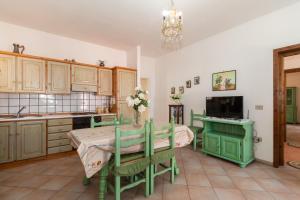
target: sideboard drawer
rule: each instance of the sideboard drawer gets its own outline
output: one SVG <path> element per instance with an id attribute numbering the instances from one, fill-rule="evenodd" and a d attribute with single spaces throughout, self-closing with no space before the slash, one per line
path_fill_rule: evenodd
<path id="1" fill-rule="evenodd" d="M 48 120 L 48 126 L 53 126 L 68 125 L 72 125 L 72 119 L 70 118 L 65 118 L 63 119 L 52 119 Z"/>
<path id="2" fill-rule="evenodd" d="M 72 130 L 72 125 L 65 125 L 61 126 L 56 126 L 48 127 L 48 132 L 49 134 L 54 133 L 63 132 L 67 132 Z"/>
<path id="3" fill-rule="evenodd" d="M 113 121 L 114 120 L 116 116 L 114 115 L 110 115 L 108 116 L 101 116 L 101 121 Z"/>
<path id="4" fill-rule="evenodd" d="M 48 141 L 55 140 L 63 139 L 68 138 L 67 133 L 68 132 L 62 132 L 60 133 L 54 133 L 48 134 Z"/>
<path id="5" fill-rule="evenodd" d="M 48 147 L 54 147 L 66 145 L 70 144 L 70 140 L 68 139 L 59 139 L 61 140 L 56 140 L 48 141 Z"/>

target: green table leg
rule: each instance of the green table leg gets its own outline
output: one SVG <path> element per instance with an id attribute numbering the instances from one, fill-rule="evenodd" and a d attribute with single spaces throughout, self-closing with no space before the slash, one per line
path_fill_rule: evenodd
<path id="1" fill-rule="evenodd" d="M 99 172 L 99 200 L 104 200 L 105 198 L 105 194 L 107 191 L 107 177 L 109 172 L 108 168 L 108 164 L 106 164 Z"/>
<path id="2" fill-rule="evenodd" d="M 90 184 L 90 178 L 87 178 L 85 175 L 82 182 L 84 186 L 86 186 Z"/>
<path id="3" fill-rule="evenodd" d="M 179 175 L 180 171 L 178 166 L 177 163 L 176 158 L 175 160 L 175 174 L 176 176 Z"/>

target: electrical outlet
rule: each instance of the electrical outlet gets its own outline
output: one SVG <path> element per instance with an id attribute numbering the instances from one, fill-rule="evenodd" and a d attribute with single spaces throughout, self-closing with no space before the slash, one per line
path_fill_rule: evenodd
<path id="1" fill-rule="evenodd" d="M 256 143 L 262 142 L 262 137 L 253 136 L 255 137 L 253 137 L 253 142 Z"/>
<path id="2" fill-rule="evenodd" d="M 255 110 L 263 110 L 263 105 L 255 105 Z"/>

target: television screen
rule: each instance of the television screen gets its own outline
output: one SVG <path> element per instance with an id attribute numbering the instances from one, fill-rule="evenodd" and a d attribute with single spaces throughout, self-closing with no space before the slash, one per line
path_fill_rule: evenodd
<path id="1" fill-rule="evenodd" d="M 206 100 L 206 115 L 211 117 L 228 118 L 239 119 L 243 119 L 243 96 L 229 96 L 227 97 L 207 97 Z"/>

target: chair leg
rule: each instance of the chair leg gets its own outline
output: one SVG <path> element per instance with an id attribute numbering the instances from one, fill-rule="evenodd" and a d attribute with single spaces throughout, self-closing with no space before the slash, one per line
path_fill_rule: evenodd
<path id="1" fill-rule="evenodd" d="M 120 200 L 121 198 L 121 182 L 120 178 L 122 177 L 119 176 L 115 176 L 115 192 L 114 190 L 115 194 L 115 200 Z"/>
<path id="2" fill-rule="evenodd" d="M 105 194 L 107 191 L 107 183 L 108 169 L 108 165 L 106 165 L 100 170 L 99 175 L 99 200 L 104 200 L 105 198 Z"/>
<path id="3" fill-rule="evenodd" d="M 196 151 L 197 145 L 197 133 L 194 133 L 193 147 L 193 150 Z"/>
<path id="4" fill-rule="evenodd" d="M 84 175 L 82 182 L 83 185 L 86 186 L 90 184 L 90 178 L 88 178 L 85 176 Z"/>
<path id="5" fill-rule="evenodd" d="M 171 169 L 170 180 L 172 185 L 174 183 L 175 175 L 175 157 L 174 157 L 172 158 L 171 159 L 171 164 L 170 162 Z"/>
<path id="6" fill-rule="evenodd" d="M 145 195 L 147 198 L 150 194 L 150 169 L 149 165 L 146 169 L 146 173 L 145 171 L 146 174 L 145 179 L 146 179 L 145 188 L 146 186 L 145 191 Z"/>
<path id="7" fill-rule="evenodd" d="M 153 194 L 154 192 L 154 186 L 155 188 L 154 184 L 154 180 L 155 182 L 154 178 L 155 170 L 155 166 L 154 165 L 150 165 L 150 186 L 149 184 L 150 190 L 150 194 Z"/>

